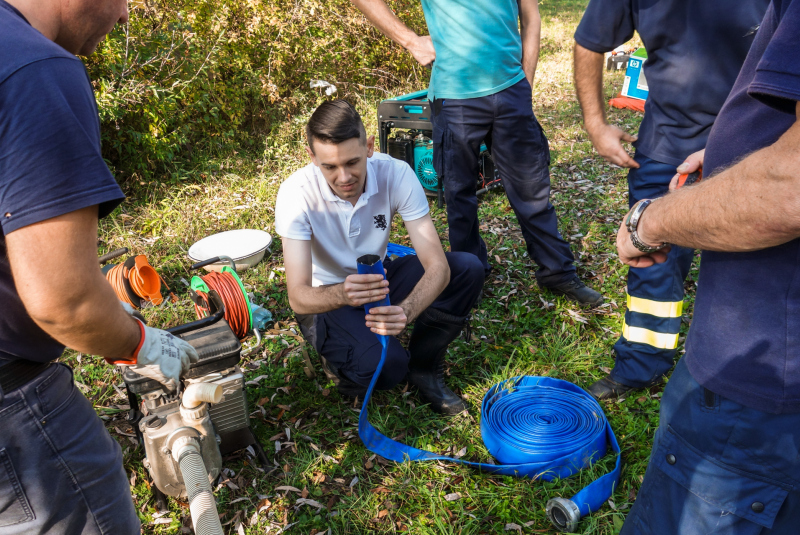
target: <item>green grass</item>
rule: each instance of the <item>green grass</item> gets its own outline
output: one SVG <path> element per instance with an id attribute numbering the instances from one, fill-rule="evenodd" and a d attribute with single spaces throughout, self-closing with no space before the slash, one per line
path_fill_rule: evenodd
<path id="1" fill-rule="evenodd" d="M 319 366 L 314 379 L 306 378 L 297 331 L 287 300 L 280 245 L 276 243 L 269 258 L 241 277 L 279 323 L 258 354 L 241 362 L 249 378 L 267 375 L 257 386 L 247 388 L 252 411 L 263 405 L 263 414 L 253 416 L 251 423 L 278 469 L 265 476 L 244 453 L 225 460 L 227 482 L 216 492 L 227 533 L 275 533 L 290 525 L 289 533 L 373 533 L 458 534 L 499 533 L 516 523 L 524 533 L 554 533 L 544 514 L 545 501 L 554 496 L 570 496 L 591 480 L 614 467 L 612 455 L 576 476 L 557 482 L 539 482 L 482 474 L 448 463 L 395 464 L 376 457 L 364 448 L 356 433 L 358 412 L 325 381 Z M 370 408 L 371 421 L 388 436 L 440 453 L 454 453 L 466 447 L 468 460 L 489 460 L 478 429 L 480 402 L 485 391 L 498 381 L 519 374 L 547 375 L 587 386 L 613 366 L 612 347 L 621 328 L 626 270 L 615 257 L 614 235 L 627 206 L 626 171 L 607 164 L 593 151 L 583 130 L 571 78 L 572 36 L 586 0 L 546 0 L 541 7 L 543 23 L 542 50 L 534 93 L 534 108 L 552 145 L 552 201 L 559 215 L 562 235 L 572 244 L 581 278 L 605 294 L 607 305 L 589 311 L 537 288 L 516 219 L 502 192 L 494 192 L 480 199 L 481 228 L 492 258 L 499 257 L 497 276 L 487 283 L 487 295 L 473 319 L 473 341 L 455 341 L 448 351 L 448 382 L 470 402 L 470 415 L 449 419 L 434 414 L 401 388 L 377 394 Z M 101 253 L 122 246 L 149 257 L 179 297 L 178 303 L 144 311 L 149 323 L 166 328 L 194 318 L 185 282 L 192 278 L 186 253 L 193 242 L 214 232 L 237 228 L 259 228 L 274 233 L 274 201 L 280 182 L 306 162 L 302 129 L 321 95 L 299 93 L 306 113 L 289 118 L 267 139 L 263 151 L 210 156 L 177 186 L 134 190 L 114 215 L 101 223 Z M 157 520 L 141 451 L 127 434 L 133 431 L 124 420 L 127 401 L 117 388 L 123 384 L 117 371 L 96 358 L 68 353 L 63 359 L 75 368 L 75 377 L 123 448 L 125 467 L 133 479 L 132 493 L 146 533 L 182 533 L 191 526 L 186 505 L 170 499 L 170 512 Z M 610 503 L 580 523 L 580 534 L 617 534 L 639 487 L 658 420 L 659 388 L 604 405 L 622 448 L 624 464 L 621 482 Z M 376 104 L 388 94 L 400 94 L 421 88 L 407 85 L 346 95 L 359 106 L 369 132 L 376 132 Z M 630 111 L 610 110 L 609 120 L 634 133 L 641 117 Z M 621 73 L 606 76 L 606 93 L 610 98 L 622 85 Z M 432 214 L 446 245 L 446 215 L 432 205 Z M 393 241 L 407 243 L 403 226 L 395 224 Z M 295 503 L 301 495 L 321 503 L 322 509 Z M 446 501 L 446 494 L 460 493 L 459 500 Z M 296 487 L 301 493 L 276 489 L 280 486 Z M 291 441 L 279 435 L 291 427 Z M 285 443 L 275 454 L 275 439 Z"/>

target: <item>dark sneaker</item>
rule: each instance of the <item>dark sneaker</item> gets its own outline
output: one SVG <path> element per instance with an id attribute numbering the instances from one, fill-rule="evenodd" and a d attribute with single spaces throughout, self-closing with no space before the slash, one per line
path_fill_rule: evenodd
<path id="1" fill-rule="evenodd" d="M 587 286 L 575 275 L 572 279 L 553 286 L 545 287 L 556 294 L 563 295 L 572 300 L 585 305 L 598 306 L 604 302 L 603 296 L 598 292 Z"/>
<path id="2" fill-rule="evenodd" d="M 660 378 L 643 387 L 634 387 L 614 381 L 608 376 L 597 381 L 587 388 L 587 391 L 598 400 L 616 399 L 632 391 L 641 390 L 660 384 L 664 379 Z"/>

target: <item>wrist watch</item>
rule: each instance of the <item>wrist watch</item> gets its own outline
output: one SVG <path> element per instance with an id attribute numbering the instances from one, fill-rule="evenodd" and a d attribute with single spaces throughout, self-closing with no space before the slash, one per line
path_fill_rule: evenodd
<path id="1" fill-rule="evenodd" d="M 657 251 L 667 246 L 666 242 L 656 246 L 652 246 L 648 245 L 640 239 L 637 229 L 641 216 L 645 209 L 652 203 L 652 199 L 645 199 L 637 202 L 630 211 L 625 222 L 626 227 L 630 234 L 631 240 L 634 246 L 640 251 L 649 254 Z"/>

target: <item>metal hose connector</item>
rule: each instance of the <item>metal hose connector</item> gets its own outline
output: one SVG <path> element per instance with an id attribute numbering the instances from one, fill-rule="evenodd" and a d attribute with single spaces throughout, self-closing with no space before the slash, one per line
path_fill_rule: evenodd
<path id="1" fill-rule="evenodd" d="M 182 439 L 178 438 L 173 453 L 174 458 L 178 461 L 184 481 L 195 534 L 200 535 L 224 535 L 217 511 L 216 505 L 205 466 L 196 440 L 191 438 Z"/>

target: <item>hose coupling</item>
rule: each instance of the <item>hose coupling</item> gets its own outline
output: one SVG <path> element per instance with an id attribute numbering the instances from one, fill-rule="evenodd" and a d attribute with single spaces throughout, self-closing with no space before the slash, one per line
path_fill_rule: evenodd
<path id="1" fill-rule="evenodd" d="M 581 517 L 580 508 L 572 501 L 561 497 L 557 497 L 549 500 L 546 505 L 546 515 L 553 525 L 560 531 L 573 533 L 577 530 Z"/>

